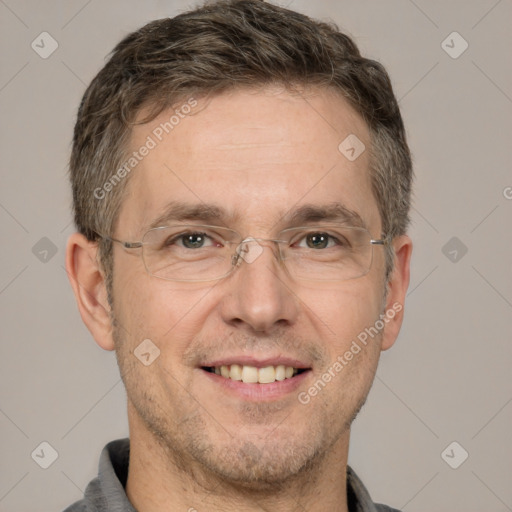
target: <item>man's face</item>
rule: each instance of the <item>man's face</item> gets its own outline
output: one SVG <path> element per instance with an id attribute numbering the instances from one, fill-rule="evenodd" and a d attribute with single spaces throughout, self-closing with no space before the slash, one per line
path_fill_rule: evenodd
<path id="1" fill-rule="evenodd" d="M 377 365 L 382 339 L 377 335 L 305 405 L 298 399 L 350 349 L 352 342 L 384 312 L 384 249 L 376 245 L 371 270 L 361 278 L 341 282 L 322 284 L 291 279 L 277 261 L 271 244 L 262 244 L 263 251 L 252 263 L 244 262 L 225 279 L 203 283 L 184 283 L 163 280 L 147 274 L 138 250 L 127 251 L 117 244 L 114 250 L 114 281 L 113 285 L 116 351 L 128 394 L 132 439 L 151 431 L 176 461 L 189 468 L 197 464 L 229 480 L 243 482 L 281 482 L 348 444 L 348 427 L 367 396 Z M 374 239 L 381 237 L 381 224 L 368 173 L 368 150 L 351 162 L 338 149 L 340 142 L 353 133 L 369 148 L 370 144 L 367 126 L 342 98 L 326 90 L 303 97 L 268 90 L 260 92 L 235 92 L 218 95 L 208 104 L 202 101 L 132 170 L 115 234 L 121 240 L 137 241 L 172 202 L 215 206 L 225 212 L 220 219 L 189 219 L 188 223 L 228 226 L 245 237 L 275 238 L 282 229 L 298 226 L 289 219 L 304 204 L 322 209 L 336 202 L 359 215 Z M 261 367 L 283 365 L 306 369 L 292 378 L 270 384 L 246 383 L 211 373 L 206 368 L 223 364 Z M 156 121 L 133 128 L 131 150 L 141 147 L 158 124 L 169 120 L 173 112 L 164 112 Z M 160 349 L 160 356 L 147 367 L 132 354 L 139 344 L 148 338 Z"/>

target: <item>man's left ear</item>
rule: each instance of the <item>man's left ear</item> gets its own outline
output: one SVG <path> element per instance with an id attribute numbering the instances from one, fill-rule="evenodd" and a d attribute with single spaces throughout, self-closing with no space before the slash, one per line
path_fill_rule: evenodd
<path id="1" fill-rule="evenodd" d="M 387 294 L 385 312 L 386 318 L 382 341 L 381 350 L 387 350 L 393 345 L 399 333 L 403 319 L 406 293 L 409 285 L 410 277 L 410 262 L 412 251 L 412 240 L 406 235 L 396 237 L 392 242 L 395 250 L 394 266 L 393 271 L 387 285 Z"/>

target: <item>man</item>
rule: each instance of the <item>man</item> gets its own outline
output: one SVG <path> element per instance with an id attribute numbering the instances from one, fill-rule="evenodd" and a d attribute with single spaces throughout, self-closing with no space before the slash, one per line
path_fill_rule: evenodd
<path id="1" fill-rule="evenodd" d="M 88 88 L 79 109 L 70 164 L 77 232 L 68 239 L 67 268 L 82 318 L 99 346 L 115 352 L 127 392 L 130 439 L 109 443 L 101 455 L 99 476 L 89 484 L 84 498 L 66 511 L 302 511 L 373 512 L 393 509 L 373 503 L 364 486 L 347 464 L 350 426 L 365 401 L 375 375 L 380 353 L 392 346 L 401 327 L 412 244 L 406 234 L 412 169 L 401 116 L 386 71 L 377 63 L 362 57 L 352 41 L 332 26 L 258 0 L 214 2 L 174 18 L 154 21 L 123 40 Z"/>

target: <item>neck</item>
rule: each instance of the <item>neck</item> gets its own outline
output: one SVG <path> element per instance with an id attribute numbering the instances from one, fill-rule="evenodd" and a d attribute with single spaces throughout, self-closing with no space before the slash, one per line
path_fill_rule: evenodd
<path id="1" fill-rule="evenodd" d="M 346 471 L 349 430 L 329 449 L 328 453 L 314 461 L 308 469 L 285 483 L 273 486 L 246 486 L 242 483 L 230 482 L 193 460 L 185 460 L 174 453 L 152 433 L 148 431 L 138 416 L 132 410 L 129 414 L 130 432 L 130 454 L 128 478 L 126 488 L 127 496 L 138 512 L 171 512 L 178 511 L 201 512 L 207 510 L 211 512 L 228 512 L 232 511 L 245 512 L 272 510 L 276 512 L 290 512 L 298 509 L 313 512 L 329 510 L 336 512 L 348 512 L 346 490 Z"/>

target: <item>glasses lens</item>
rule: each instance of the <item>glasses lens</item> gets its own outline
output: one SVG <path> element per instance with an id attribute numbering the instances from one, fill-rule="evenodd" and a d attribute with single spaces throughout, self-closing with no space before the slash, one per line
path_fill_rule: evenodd
<path id="1" fill-rule="evenodd" d="M 151 275 L 167 280 L 204 282 L 220 279 L 230 273 L 240 258 L 232 259 L 239 249 L 243 238 L 236 232 L 227 228 L 204 225 L 175 225 L 156 228 L 147 232 L 143 239 L 142 254 L 146 268 Z M 342 281 L 364 276 L 371 268 L 373 249 L 370 232 L 363 228 L 336 226 L 331 226 L 291 228 L 279 233 L 280 254 L 284 264 L 291 276 L 297 279 L 315 281 Z M 245 253 L 241 257 L 249 264 L 253 262 Z"/>
<path id="2" fill-rule="evenodd" d="M 300 228 L 289 229 L 281 233 L 289 242 L 282 250 L 282 255 L 289 273 L 299 279 L 325 281 L 340 281 L 352 279 L 365 275 L 371 267 L 373 252 L 370 233 L 363 228 L 332 226 L 321 226 L 323 227 Z"/>
<path id="3" fill-rule="evenodd" d="M 198 225 L 177 225 L 166 227 L 156 228 L 147 232 L 143 239 L 142 252 L 144 263 L 149 273 L 159 278 L 176 281 L 208 281 L 218 279 L 228 274 L 232 270 L 231 259 L 233 249 L 240 241 L 239 234 L 227 228 Z"/>

